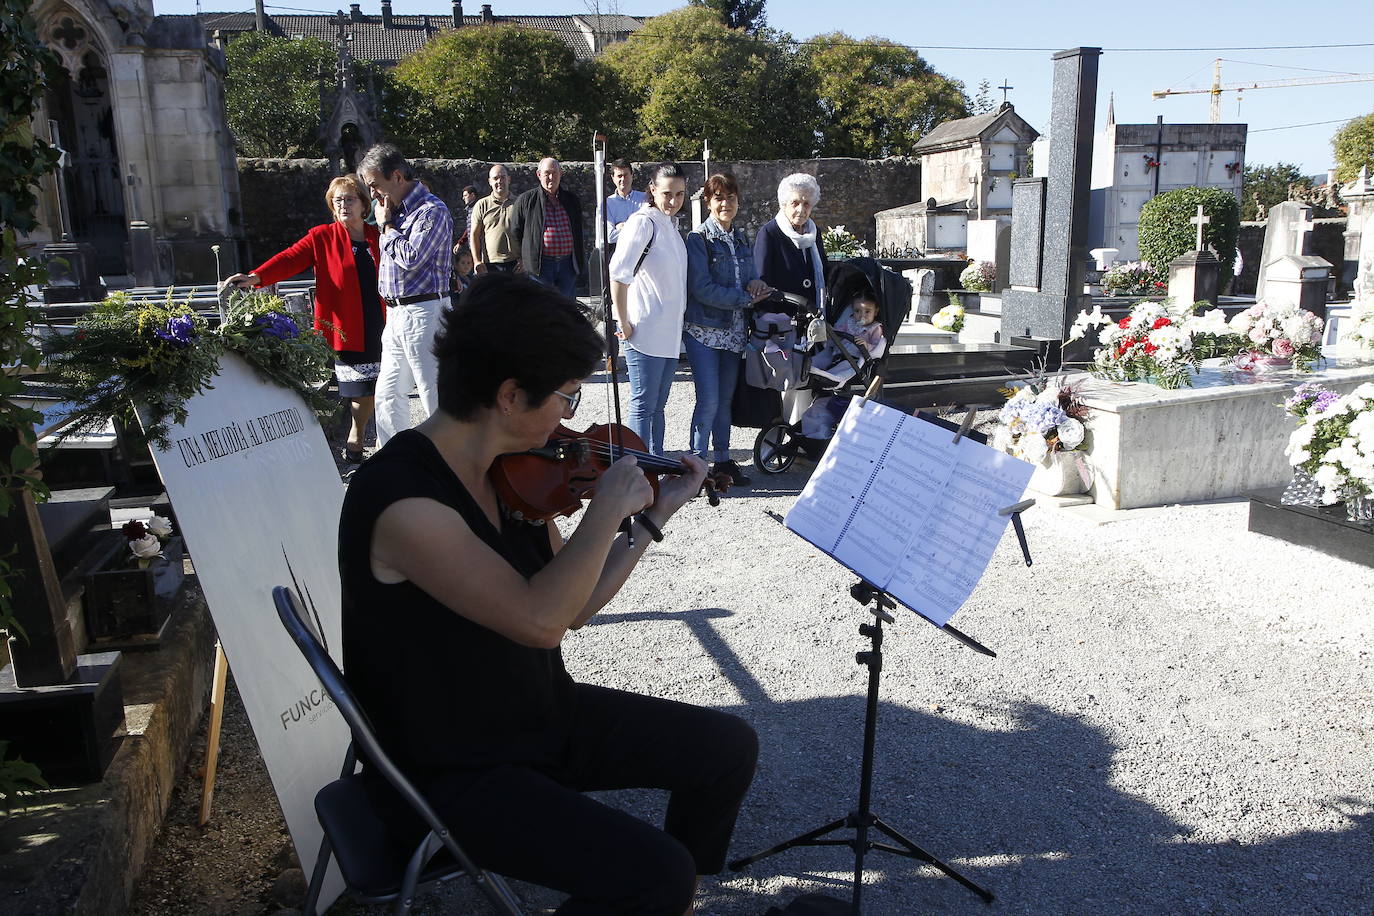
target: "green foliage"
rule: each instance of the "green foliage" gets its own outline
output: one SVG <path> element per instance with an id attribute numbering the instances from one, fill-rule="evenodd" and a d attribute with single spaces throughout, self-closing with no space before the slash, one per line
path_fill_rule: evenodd
<path id="1" fill-rule="evenodd" d="M 1367 168 L 1370 174 L 1374 174 L 1374 112 L 1350 121 L 1333 136 L 1332 142 L 1337 164 L 1336 179 L 1344 184 L 1356 179 L 1361 168 Z"/>
<path id="2" fill-rule="evenodd" d="M 812 155 L 816 99 L 785 38 L 771 33 L 756 39 L 724 25 L 711 10 L 693 5 L 657 17 L 623 43 L 609 50 L 603 59 L 618 81 L 623 101 L 619 106 L 639 127 L 637 158 L 654 159 L 698 157 L 703 139 L 709 139 L 715 156 L 727 159 L 781 158 Z"/>
<path id="3" fill-rule="evenodd" d="M 942 121 L 968 116 L 969 106 L 962 84 L 940 75 L 911 48 L 878 38 L 856 39 L 837 31 L 814 38 L 799 51 L 820 98 L 820 155 L 872 158 L 909 154 L 919 139 Z"/>
<path id="4" fill-rule="evenodd" d="M 1189 187 L 1160 193 L 1142 207 L 1139 219 L 1139 245 L 1141 256 L 1162 277 L 1167 275 L 1169 262 L 1194 249 L 1196 241 L 1196 226 L 1188 221 L 1196 217 L 1197 208 L 1200 204 L 1211 221 L 1204 226 L 1203 240 L 1215 253 L 1221 264 L 1221 284 L 1228 282 L 1233 272 L 1240 221 L 1239 208 L 1232 193 L 1218 188 Z"/>
<path id="5" fill-rule="evenodd" d="M 568 45 L 550 32 L 502 25 L 458 30 L 437 37 L 398 65 L 393 76 L 404 99 L 403 110 L 388 117 L 386 127 L 408 153 L 421 156 L 470 157 L 492 161 L 533 160 L 550 155 L 561 158 L 586 158 L 593 129 L 604 129 L 613 141 L 626 128 L 598 123 L 614 85 L 596 62 L 578 63 Z"/>
<path id="6" fill-rule="evenodd" d="M 11 813 L 21 798 L 49 787 L 36 766 L 17 757 L 11 759 L 8 755 L 8 741 L 0 741 L 0 805 L 7 814 Z"/>
<path id="7" fill-rule="evenodd" d="M 320 391 L 332 367 L 332 352 L 323 338 L 311 327 L 309 315 L 289 316 L 281 299 L 261 293 L 250 294 L 231 306 L 224 322 L 214 331 L 187 303 L 175 303 L 170 292 L 162 301 L 135 300 L 118 291 L 79 319 L 74 333 L 51 340 L 49 362 L 56 381 L 70 393 L 75 421 L 63 429 L 64 436 L 90 429 L 113 415 L 134 423 L 136 408 L 142 409 L 146 436 L 159 447 L 167 449 L 169 425 L 186 420 L 185 402 L 211 384 L 226 351 L 240 355 L 262 376 L 300 394 L 320 417 L 329 417 L 337 406 Z"/>
<path id="8" fill-rule="evenodd" d="M 990 94 L 991 90 L 990 81 L 984 79 L 979 82 L 976 92 L 969 105 L 970 115 L 979 115 L 991 112 L 995 107 Z"/>
<path id="9" fill-rule="evenodd" d="M 327 42 L 318 38 L 295 39 L 279 38 L 251 31 L 232 40 L 226 50 L 225 102 L 228 122 L 241 155 L 259 157 L 321 156 L 318 134 L 322 116 L 321 85 L 333 86 L 337 61 L 335 49 Z"/>
<path id="10" fill-rule="evenodd" d="M 763 30 L 766 25 L 765 0 L 690 0 L 690 5 L 707 8 L 717 15 L 720 21 L 729 28 L 742 30 L 750 34 L 756 34 Z"/>
<path id="11" fill-rule="evenodd" d="M 1272 166 L 1262 165 L 1246 166 L 1244 170 L 1241 199 L 1243 213 L 1250 213 L 1254 219 L 1265 219 L 1270 208 L 1290 199 L 1290 185 L 1298 184 L 1311 188 L 1311 180 L 1303 175 L 1298 166 L 1290 163 L 1280 162 Z"/>

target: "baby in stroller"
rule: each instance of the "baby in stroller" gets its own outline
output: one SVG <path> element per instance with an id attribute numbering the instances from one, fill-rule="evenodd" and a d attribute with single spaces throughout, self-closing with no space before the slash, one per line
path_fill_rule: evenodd
<path id="1" fill-rule="evenodd" d="M 876 299 L 871 291 L 863 290 L 853 297 L 827 336 L 823 325 L 810 335 L 813 340 L 825 340 L 825 346 L 811 358 L 810 374 L 837 384 L 844 384 L 854 377 L 858 369 L 871 359 L 880 358 L 886 350 L 886 344 Z"/>

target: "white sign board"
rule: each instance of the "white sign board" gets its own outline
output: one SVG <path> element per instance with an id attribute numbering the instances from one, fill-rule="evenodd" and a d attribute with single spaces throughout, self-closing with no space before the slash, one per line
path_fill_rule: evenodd
<path id="1" fill-rule="evenodd" d="M 349 738 L 347 727 L 278 619 L 271 593 L 275 585 L 293 586 L 337 662 L 341 657 L 340 588 L 337 563 L 337 529 L 344 490 L 323 431 L 299 395 L 261 379 L 238 357 L 226 356 L 210 387 L 186 402 L 187 422 L 170 427 L 168 449 L 152 451 L 241 696 L 306 876 L 312 873 L 322 834 L 312 803 L 319 789 L 338 777 Z M 326 908 L 344 888 L 336 866 L 332 867 L 320 898 L 320 909 Z"/>

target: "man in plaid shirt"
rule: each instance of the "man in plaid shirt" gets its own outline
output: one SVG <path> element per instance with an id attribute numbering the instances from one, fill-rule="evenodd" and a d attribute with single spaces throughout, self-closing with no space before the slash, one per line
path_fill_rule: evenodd
<path id="1" fill-rule="evenodd" d="M 581 207 L 576 197 L 561 186 L 562 169 L 558 161 L 550 157 L 540 160 L 536 171 L 540 186 L 522 194 L 515 201 L 510 221 L 512 237 L 520 244 L 522 269 L 533 277 L 558 289 L 568 296 L 573 296 L 577 276 L 582 272 L 585 261 Z"/>
<path id="2" fill-rule="evenodd" d="M 432 351 L 433 338 L 439 327 L 442 308 L 448 305 L 453 223 L 448 208 L 423 185 L 397 147 L 388 143 L 372 147 L 359 164 L 358 173 L 373 199 L 375 220 L 380 230 L 381 262 L 378 266 L 378 291 L 386 306 L 386 322 L 382 337 L 382 356 L 375 396 L 377 439 L 379 447 L 399 431 L 412 427 L 409 399 L 410 391 L 417 388 L 426 418 L 437 409 L 437 361 Z"/>

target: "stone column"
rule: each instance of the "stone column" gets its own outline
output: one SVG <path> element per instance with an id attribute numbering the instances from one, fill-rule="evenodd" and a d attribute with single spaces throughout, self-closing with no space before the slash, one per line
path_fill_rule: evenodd
<path id="1" fill-rule="evenodd" d="M 1079 48 L 1054 54 L 1048 173 L 1044 188 L 1043 219 L 1037 281 L 1033 286 L 1018 284 L 1018 274 L 1026 275 L 1028 271 L 1018 270 L 1016 251 L 1012 251 L 1012 288 L 1003 295 L 1003 338 L 1026 336 L 1062 341 L 1075 315 L 1088 304 L 1083 291 L 1088 249 L 1088 208 L 1099 57 L 1100 48 Z M 1014 229 L 1013 248 L 1028 251 L 1031 246 L 1018 243 Z M 1014 200 L 1023 189 L 1019 180 L 1013 188 Z M 1014 227 L 1019 214 L 1013 212 Z"/>

